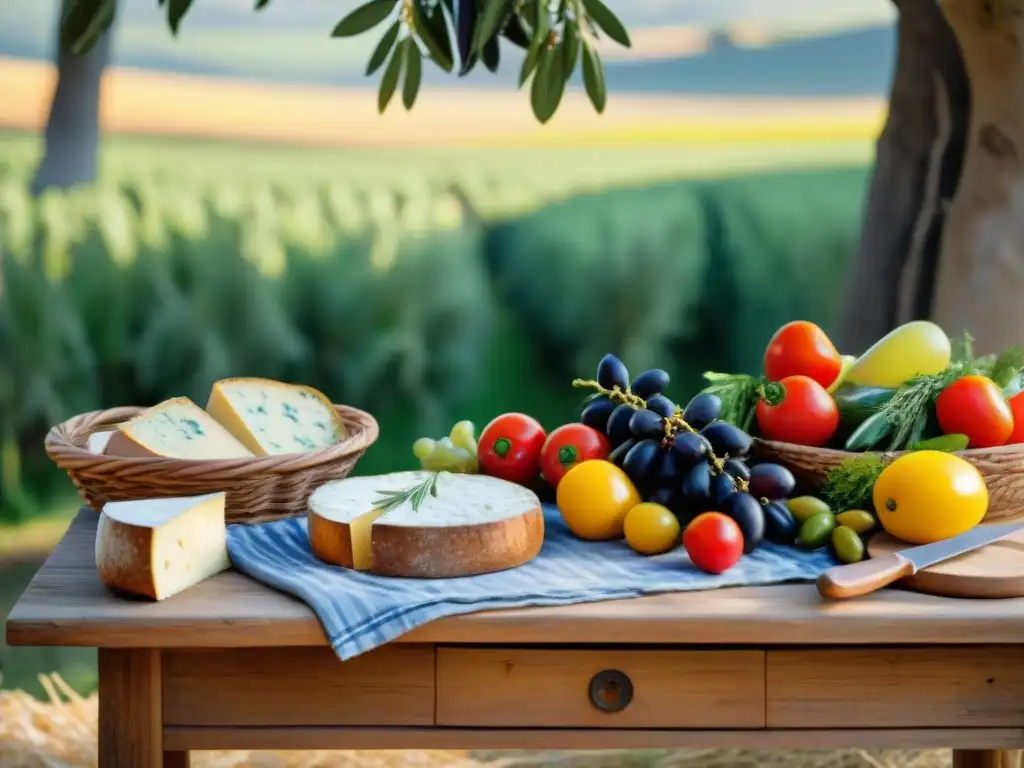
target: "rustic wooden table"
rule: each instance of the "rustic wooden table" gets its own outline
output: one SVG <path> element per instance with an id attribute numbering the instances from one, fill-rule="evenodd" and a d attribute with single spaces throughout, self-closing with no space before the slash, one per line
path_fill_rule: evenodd
<path id="1" fill-rule="evenodd" d="M 112 597 L 99 582 L 92 562 L 96 513 L 82 511 L 7 620 L 9 644 L 99 647 L 100 714 L 99 749 L 101 768 L 188 766 L 190 749 L 592 749 L 678 747 L 823 748 L 851 747 L 954 748 L 961 768 L 1009 765 L 1010 751 L 1024 747 L 1024 600 L 974 601 L 934 598 L 897 590 L 840 604 L 824 602 L 809 585 L 686 593 L 558 608 L 487 612 L 433 622 L 385 647 L 343 664 L 332 654 L 317 619 L 304 604 L 231 571 L 159 604 Z"/>

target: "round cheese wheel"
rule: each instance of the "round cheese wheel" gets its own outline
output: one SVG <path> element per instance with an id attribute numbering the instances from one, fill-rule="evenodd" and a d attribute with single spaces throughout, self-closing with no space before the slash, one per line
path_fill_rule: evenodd
<path id="1" fill-rule="evenodd" d="M 315 490 L 308 501 L 308 528 L 312 552 L 322 561 L 379 575 L 415 578 L 452 578 L 499 571 L 524 564 L 539 554 L 544 538 L 544 518 L 537 494 L 521 486 L 489 476 L 442 473 L 437 477 L 436 496 L 428 494 L 416 511 L 409 502 L 383 514 L 379 507 L 383 496 L 422 484 L 432 473 L 417 470 L 380 476 L 354 477 L 328 483 Z"/>

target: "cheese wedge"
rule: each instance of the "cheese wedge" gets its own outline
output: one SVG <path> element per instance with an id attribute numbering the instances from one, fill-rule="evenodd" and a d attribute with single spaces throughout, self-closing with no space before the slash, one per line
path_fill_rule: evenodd
<path id="1" fill-rule="evenodd" d="M 167 400 L 142 412 L 120 426 L 107 443 L 104 454 L 118 456 L 157 456 L 187 459 L 230 459 L 252 457 L 252 453 L 218 422 L 185 396 Z"/>
<path id="2" fill-rule="evenodd" d="M 110 440 L 114 433 L 113 431 L 102 431 L 91 434 L 87 439 L 86 448 L 91 452 L 97 454 L 103 454 Z"/>
<path id="3" fill-rule="evenodd" d="M 346 436 L 346 429 L 330 401 L 320 392 L 308 386 L 289 384 L 261 378 L 233 378 L 215 382 L 206 408 L 207 412 L 229 431 L 254 454 L 260 456 L 303 452 L 326 447 L 338 442 Z"/>
<path id="4" fill-rule="evenodd" d="M 530 489 L 489 476 L 441 473 L 437 481 L 437 497 L 428 495 L 415 512 L 409 502 L 388 512 L 381 512 L 380 499 L 384 494 L 409 489 L 427 480 L 432 473 L 419 471 L 377 476 L 348 478 L 323 485 L 311 494 L 308 504 L 308 529 L 313 555 L 325 562 L 380 575 L 415 578 L 450 578 L 497 571 L 522 565 L 537 555 L 543 543 L 544 521 L 539 499 Z"/>
<path id="5" fill-rule="evenodd" d="M 166 498 L 106 503 L 100 516 L 95 545 L 95 562 L 101 579 L 110 589 L 159 601 L 176 594 L 230 567 L 226 544 L 225 493 L 215 493 L 196 497 Z"/>

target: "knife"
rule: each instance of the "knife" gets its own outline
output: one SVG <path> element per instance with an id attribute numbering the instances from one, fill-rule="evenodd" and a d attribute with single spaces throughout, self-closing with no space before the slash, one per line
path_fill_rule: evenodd
<path id="1" fill-rule="evenodd" d="M 979 526 L 963 534 L 930 544 L 905 549 L 898 552 L 848 565 L 833 567 L 820 575 L 817 581 L 817 588 L 822 596 L 835 599 L 855 597 L 872 593 L 900 579 L 912 576 L 921 570 L 1024 530 L 1024 523 L 1019 522 L 1007 524 Z"/>

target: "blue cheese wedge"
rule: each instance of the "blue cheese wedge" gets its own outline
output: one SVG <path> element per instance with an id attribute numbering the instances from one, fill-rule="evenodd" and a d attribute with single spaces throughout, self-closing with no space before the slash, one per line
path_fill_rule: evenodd
<path id="1" fill-rule="evenodd" d="M 95 563 L 101 579 L 110 589 L 159 601 L 172 596 L 230 567 L 226 544 L 225 493 L 212 493 L 203 496 L 110 502 L 105 505 L 99 519 L 95 547 Z"/>
<path id="2" fill-rule="evenodd" d="M 346 437 L 345 427 L 330 401 L 320 392 L 308 386 L 291 384 L 260 378 L 233 378 L 217 381 L 214 385 L 205 410 L 254 454 L 260 456 L 305 452 L 331 446 Z"/>
<path id="3" fill-rule="evenodd" d="M 225 459 L 250 458 L 254 455 L 223 426 L 188 398 L 180 397 L 165 401 L 142 412 L 123 424 L 110 437 L 102 453 L 112 456 L 148 457 L 155 456 L 188 459 Z"/>

